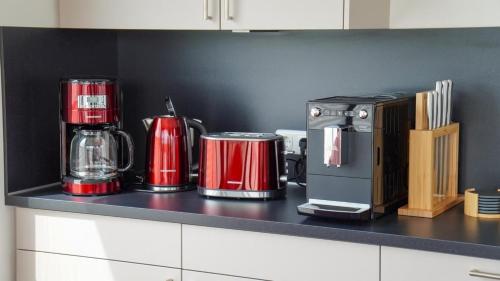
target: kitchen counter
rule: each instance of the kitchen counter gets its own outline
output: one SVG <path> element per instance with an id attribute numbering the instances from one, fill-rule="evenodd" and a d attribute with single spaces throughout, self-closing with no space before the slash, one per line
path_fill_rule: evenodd
<path id="1" fill-rule="evenodd" d="M 305 189 L 294 186 L 289 187 L 286 200 L 255 201 L 220 199 L 206 199 L 198 195 L 195 191 L 167 194 L 156 194 L 130 191 L 108 196 L 96 197 L 75 197 L 62 194 L 60 186 L 54 185 L 45 188 L 6 196 L 6 203 L 12 206 L 100 215 L 169 222 L 241 230 L 279 234 L 389 246 L 495 259 L 500 259 L 500 220 L 487 220 L 468 217 L 463 214 L 463 205 L 458 206 L 433 219 L 406 217 L 401 217 L 394 214 L 385 216 L 372 222 L 344 222 L 308 217 L 297 214 L 296 206 L 305 202 Z"/>

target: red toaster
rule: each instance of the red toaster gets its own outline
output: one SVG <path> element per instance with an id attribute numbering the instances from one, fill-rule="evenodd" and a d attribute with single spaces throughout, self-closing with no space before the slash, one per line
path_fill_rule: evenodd
<path id="1" fill-rule="evenodd" d="M 255 198 L 275 198 L 284 196 L 286 192 L 287 177 L 286 172 L 286 164 L 283 137 L 272 133 L 254 133 L 224 132 L 201 135 L 200 146 L 198 192 L 202 195 L 210 197 Z"/>

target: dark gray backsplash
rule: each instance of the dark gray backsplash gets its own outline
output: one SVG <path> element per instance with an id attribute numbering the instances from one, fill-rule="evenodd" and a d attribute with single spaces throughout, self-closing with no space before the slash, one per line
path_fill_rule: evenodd
<path id="1" fill-rule="evenodd" d="M 19 191 L 30 187 L 47 184 L 59 181 L 59 94 L 59 79 L 65 76 L 85 74 L 108 75 L 116 75 L 117 71 L 116 50 L 116 33 L 107 31 L 96 31 L 26 28 L 0 28 L 0 33 L 3 41 L 3 69 L 4 73 L 3 86 L 5 90 L 4 103 L 5 130 L 4 132 L 6 165 L 6 184 L 9 192 Z"/>
<path id="2" fill-rule="evenodd" d="M 432 88 L 436 80 L 451 79 L 455 82 L 453 111 L 455 120 L 461 122 L 460 188 L 470 187 L 489 188 L 500 185 L 500 169 L 496 159 L 500 157 L 500 131 L 494 126 L 500 113 L 500 28 L 432 30 L 330 31 L 306 31 L 259 33 L 235 33 L 219 31 L 112 31 L 9 28 L 4 35 L 4 68 L 5 74 L 8 171 L 17 175 L 21 187 L 43 180 L 43 174 L 57 175 L 59 163 L 57 115 L 57 84 L 60 76 L 68 74 L 118 74 L 122 79 L 124 94 L 125 129 L 132 133 L 136 144 L 137 170 L 142 169 L 144 161 L 145 133 L 140 122 L 142 118 L 164 113 L 163 97 L 171 95 L 179 114 L 202 119 L 210 131 L 273 131 L 278 128 L 305 129 L 305 100 L 337 95 L 355 95 L 399 91 L 415 92 Z M 22 174 L 26 172 L 34 174 L 33 179 L 23 179 Z"/>
<path id="3" fill-rule="evenodd" d="M 219 131 L 228 130 L 273 131 L 278 128 L 305 129 L 305 102 L 310 99 L 338 95 L 351 95 L 398 91 L 414 92 L 433 88 L 436 80 L 449 79 L 454 80 L 454 119 L 461 123 L 460 189 L 467 187 L 489 188 L 500 186 L 500 131 L 495 125 L 500 115 L 500 28 L 477 29 L 350 31 L 324 31 L 257 33 L 154 31 L 123 31 L 118 33 L 118 72 L 124 83 L 125 99 L 125 127 L 133 133 L 138 149 L 138 163 L 143 163 L 144 133 L 138 118 L 164 113 L 163 99 L 166 94 L 172 96 L 179 113 L 203 120 L 209 130 Z"/>

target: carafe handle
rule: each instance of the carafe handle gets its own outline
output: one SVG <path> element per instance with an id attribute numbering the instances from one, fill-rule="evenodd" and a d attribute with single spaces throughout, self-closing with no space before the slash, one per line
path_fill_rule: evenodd
<path id="1" fill-rule="evenodd" d="M 133 142 L 131 136 L 127 133 L 123 131 L 119 130 L 115 130 L 114 132 L 124 138 L 128 148 L 128 162 L 126 166 L 118 169 L 118 172 L 124 172 L 128 170 L 133 166 L 134 160 L 133 154 L 134 152 L 134 147 Z"/>

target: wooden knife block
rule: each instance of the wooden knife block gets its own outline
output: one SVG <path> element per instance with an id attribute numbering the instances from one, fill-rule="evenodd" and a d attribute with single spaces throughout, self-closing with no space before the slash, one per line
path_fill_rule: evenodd
<path id="1" fill-rule="evenodd" d="M 426 111 L 426 95 L 418 93 L 416 103 L 416 129 L 410 131 L 409 167 L 409 186 L 408 205 L 399 208 L 398 213 L 400 215 L 432 218 L 440 214 L 463 201 L 463 196 L 458 195 L 458 166 L 459 144 L 459 124 L 455 123 L 433 130 L 428 130 Z M 447 157 L 443 157 L 439 163 L 442 163 L 441 167 L 447 166 L 447 172 L 442 174 L 442 180 L 441 189 L 437 189 L 438 183 L 436 160 L 436 155 L 439 144 L 436 140 L 442 137 L 446 137 L 447 141 Z"/>

